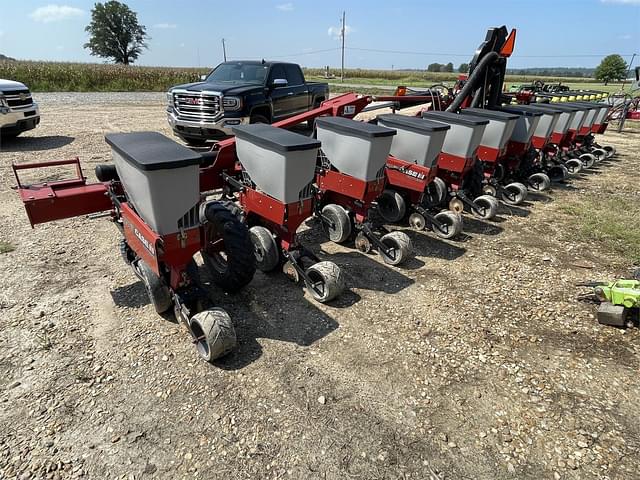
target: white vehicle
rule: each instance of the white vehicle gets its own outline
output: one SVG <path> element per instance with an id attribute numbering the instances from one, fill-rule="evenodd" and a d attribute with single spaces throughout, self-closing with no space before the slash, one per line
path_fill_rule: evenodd
<path id="1" fill-rule="evenodd" d="M 0 138 L 6 139 L 15 137 L 25 131 L 33 129 L 40 123 L 40 117 L 38 105 L 33 100 L 29 89 L 22 83 L 9 80 L 0 79 Z"/>

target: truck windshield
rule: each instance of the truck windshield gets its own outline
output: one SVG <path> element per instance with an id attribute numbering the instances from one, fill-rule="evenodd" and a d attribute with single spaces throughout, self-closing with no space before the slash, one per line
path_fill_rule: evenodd
<path id="1" fill-rule="evenodd" d="M 258 64 L 236 63 L 223 63 L 213 70 L 206 81 L 212 83 L 227 83 L 250 84 L 264 84 L 268 68 L 266 65 Z"/>

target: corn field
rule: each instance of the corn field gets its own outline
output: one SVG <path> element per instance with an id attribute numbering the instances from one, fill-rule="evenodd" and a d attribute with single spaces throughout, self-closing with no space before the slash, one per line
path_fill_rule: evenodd
<path id="1" fill-rule="evenodd" d="M 37 92 L 56 91 L 76 91 L 80 92 L 101 91 L 165 91 L 173 85 L 198 81 L 200 75 L 208 72 L 210 68 L 183 68 L 130 66 L 107 64 L 49 62 L 27 61 L 0 61 L 0 77 L 25 83 L 30 89 Z M 346 79 L 364 81 L 361 83 L 382 84 L 427 84 L 456 81 L 458 73 L 449 73 L 420 71 L 348 69 L 344 71 Z M 305 68 L 305 75 L 311 80 L 323 80 L 325 69 Z M 507 82 L 529 82 L 540 77 L 507 75 Z M 554 77 L 544 78 L 545 82 L 576 82 L 575 78 Z M 338 78 L 340 71 L 333 69 L 329 72 Z M 580 82 L 588 82 L 596 80 L 580 79 Z"/>
<path id="2" fill-rule="evenodd" d="M 8 79 L 25 83 L 33 91 L 39 92 L 52 91 L 163 91 L 173 85 L 198 81 L 200 75 L 209 72 L 207 68 L 191 68 L 149 67 L 103 64 L 18 61 L 1 61 L 0 66 L 0 78 Z"/>

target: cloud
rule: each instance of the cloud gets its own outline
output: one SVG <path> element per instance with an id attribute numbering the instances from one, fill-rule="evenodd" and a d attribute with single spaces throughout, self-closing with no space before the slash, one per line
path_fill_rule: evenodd
<path id="1" fill-rule="evenodd" d="M 29 15 L 34 21 L 38 22 L 47 23 L 60 21 L 84 15 L 85 12 L 81 9 L 65 5 L 50 4 L 46 6 L 40 7 L 35 10 Z"/>
<path id="2" fill-rule="evenodd" d="M 640 0 L 601 0 L 601 3 L 610 4 L 616 4 L 635 5 L 640 5 Z"/>
<path id="3" fill-rule="evenodd" d="M 332 37 L 335 39 L 340 39 L 341 37 L 341 27 L 335 27 L 331 26 L 333 27 L 329 27 L 327 34 Z M 354 32 L 354 29 L 349 25 L 345 25 L 345 37 Z"/>
<path id="4" fill-rule="evenodd" d="M 176 24 L 166 23 L 160 23 L 153 25 L 154 30 L 155 29 L 176 29 L 177 27 L 177 25 Z"/>
<path id="5" fill-rule="evenodd" d="M 294 7 L 293 3 L 289 3 L 280 4 L 276 6 L 277 9 L 281 11 L 290 11 L 294 10 Z"/>

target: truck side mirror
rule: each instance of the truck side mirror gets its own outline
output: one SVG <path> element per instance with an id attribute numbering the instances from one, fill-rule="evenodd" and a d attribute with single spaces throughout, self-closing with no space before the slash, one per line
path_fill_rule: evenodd
<path id="1" fill-rule="evenodd" d="M 272 88 L 276 88 L 285 87 L 288 85 L 288 81 L 286 79 L 278 78 L 279 79 L 274 79 L 271 84 Z"/>
<path id="2" fill-rule="evenodd" d="M 206 80 L 208 75 L 204 74 L 202 74 L 201 76 L 200 74 L 200 79 L 201 81 L 205 81 Z"/>

